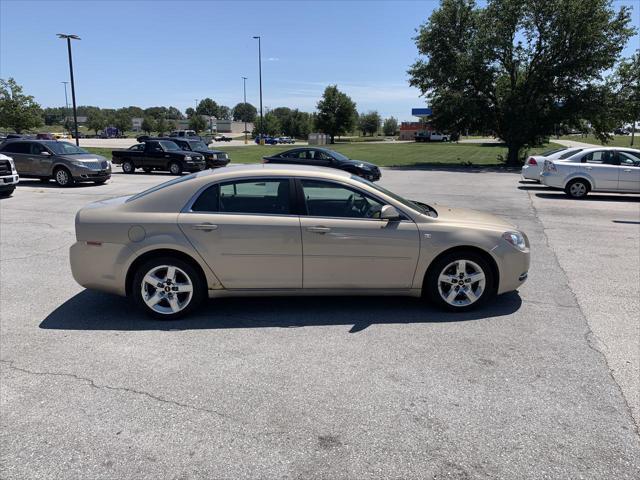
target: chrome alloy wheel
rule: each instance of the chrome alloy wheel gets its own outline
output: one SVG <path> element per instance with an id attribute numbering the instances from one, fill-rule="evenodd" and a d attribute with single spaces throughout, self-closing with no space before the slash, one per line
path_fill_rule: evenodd
<path id="1" fill-rule="evenodd" d="M 576 182 L 572 184 L 569 186 L 570 194 L 574 197 L 578 198 L 583 196 L 586 195 L 587 191 L 586 185 L 582 182 Z"/>
<path id="2" fill-rule="evenodd" d="M 180 268 L 170 265 L 160 265 L 152 268 L 143 278 L 141 285 L 142 297 L 147 306 L 155 312 L 166 315 L 178 313 L 186 308 L 192 299 L 194 288 L 192 279 Z"/>
<path id="3" fill-rule="evenodd" d="M 438 278 L 438 291 L 444 301 L 448 304 L 455 307 L 463 307 L 468 306 L 478 301 L 485 291 L 486 281 L 485 274 L 481 267 L 476 263 L 469 260 L 460 259 L 448 264 L 441 272 Z"/>
<path id="4" fill-rule="evenodd" d="M 70 181 L 70 177 L 68 172 L 65 169 L 61 168 L 56 171 L 55 177 L 56 181 L 59 185 L 64 186 L 68 185 Z"/>

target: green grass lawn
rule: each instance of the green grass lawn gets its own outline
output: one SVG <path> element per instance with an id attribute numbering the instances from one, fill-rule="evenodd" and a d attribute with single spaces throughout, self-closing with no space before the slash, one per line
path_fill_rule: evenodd
<path id="1" fill-rule="evenodd" d="M 471 164 L 475 166 L 498 166 L 502 165 L 498 157 L 506 157 L 507 148 L 498 144 L 401 143 L 395 144 L 381 143 L 375 144 L 357 143 L 355 144 L 338 144 L 326 146 L 351 158 L 371 162 L 380 166 L 437 166 Z M 232 163 L 259 163 L 263 157 L 293 148 L 294 146 L 252 146 L 243 147 L 218 147 L 230 154 Z M 112 149 L 87 147 L 86 150 L 110 158 Z M 541 152 L 550 148 L 561 147 L 556 144 L 552 143 L 530 150 L 530 154 Z"/>
<path id="2" fill-rule="evenodd" d="M 607 146 L 628 147 L 632 146 L 631 145 L 631 135 L 617 135 L 605 145 Z M 569 135 L 561 137 L 561 139 L 566 140 L 570 140 L 598 145 L 603 145 L 595 136 L 591 135 L 584 137 L 580 135 Z M 640 132 L 636 132 L 633 148 L 640 148 Z"/>
<path id="3" fill-rule="evenodd" d="M 386 143 L 372 144 L 337 144 L 326 146 L 343 154 L 350 158 L 371 162 L 380 166 L 458 165 L 471 163 L 480 166 L 497 166 L 502 165 L 498 156 L 506 157 L 507 150 L 503 145 L 489 144 L 465 144 L 445 143 L 441 144 L 419 143 L 390 144 Z M 251 147 L 228 147 L 223 149 L 229 153 L 233 163 L 259 163 L 262 157 L 274 154 L 292 148 L 292 146 L 253 146 Z M 549 144 L 529 151 L 529 153 L 539 152 L 552 148 L 561 146 L 554 144 Z"/>

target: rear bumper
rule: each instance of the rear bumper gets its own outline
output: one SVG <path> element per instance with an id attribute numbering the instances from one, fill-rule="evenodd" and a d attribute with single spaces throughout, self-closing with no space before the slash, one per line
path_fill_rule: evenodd
<path id="1" fill-rule="evenodd" d="M 552 172 L 543 172 L 539 177 L 541 182 L 545 185 L 550 187 L 559 188 L 564 188 L 564 184 L 563 179 L 560 175 Z"/>
<path id="2" fill-rule="evenodd" d="M 540 168 L 538 165 L 534 166 L 530 165 L 524 165 L 522 169 L 521 174 L 523 178 L 528 179 L 540 181 Z"/>
<path id="3" fill-rule="evenodd" d="M 98 245 L 91 245 L 83 241 L 78 241 L 70 247 L 69 255 L 72 274 L 77 283 L 86 288 L 99 290 L 124 296 L 126 292 L 125 285 L 125 269 L 126 263 L 133 253 L 126 245 L 110 243 L 102 243 Z"/>

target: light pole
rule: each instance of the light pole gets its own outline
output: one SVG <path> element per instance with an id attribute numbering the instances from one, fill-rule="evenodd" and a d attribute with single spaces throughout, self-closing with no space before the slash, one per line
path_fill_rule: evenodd
<path id="1" fill-rule="evenodd" d="M 261 36 L 253 36 L 253 39 L 258 39 L 259 53 L 259 81 L 260 103 L 260 144 L 264 146 L 264 141 L 263 118 L 263 110 L 262 87 L 261 63 Z"/>
<path id="2" fill-rule="evenodd" d="M 71 40 L 81 40 L 77 35 L 69 34 L 57 34 L 58 38 L 65 39 L 67 40 L 68 53 L 70 73 L 70 77 L 72 94 L 73 113 L 74 119 L 74 125 L 76 145 L 79 146 L 78 124 L 77 119 L 77 110 L 76 105 L 75 90 L 73 69 L 71 47 Z"/>
<path id="3" fill-rule="evenodd" d="M 60 82 L 64 84 L 65 100 L 65 119 L 64 126 L 67 127 L 68 134 L 69 132 L 70 134 L 67 122 L 69 106 L 68 102 L 67 89 L 67 84 L 70 82 L 64 81 Z"/>
<path id="4" fill-rule="evenodd" d="M 247 109 L 246 102 L 246 83 L 247 77 L 242 77 L 243 81 L 244 102 L 244 132 L 244 143 L 246 144 L 248 143 L 247 134 L 246 107 Z"/>

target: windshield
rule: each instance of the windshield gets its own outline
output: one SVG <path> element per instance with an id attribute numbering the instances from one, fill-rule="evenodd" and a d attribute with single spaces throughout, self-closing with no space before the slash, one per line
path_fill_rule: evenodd
<path id="1" fill-rule="evenodd" d="M 191 142 L 189 143 L 192 150 L 208 150 L 208 149 L 207 145 L 203 142 L 202 141 L 198 141 L 196 142 Z"/>
<path id="2" fill-rule="evenodd" d="M 584 149 L 580 148 L 578 149 L 571 149 L 561 155 L 560 155 L 559 159 L 564 159 L 568 158 L 573 155 L 582 151 Z"/>
<path id="3" fill-rule="evenodd" d="M 45 145 L 56 154 L 61 155 L 86 154 L 90 153 L 70 143 L 64 142 L 52 142 Z"/>
<path id="4" fill-rule="evenodd" d="M 342 154 L 338 152 L 334 151 L 330 150 L 332 151 L 328 151 L 332 157 L 333 156 L 336 159 L 340 161 L 348 161 L 349 159 L 349 158 Z"/>
<path id="5" fill-rule="evenodd" d="M 161 141 L 160 144 L 168 151 L 177 151 L 181 150 L 177 144 L 173 142 L 167 141 Z"/>
<path id="6" fill-rule="evenodd" d="M 360 182 L 368 185 L 378 191 L 392 198 L 407 207 L 420 213 L 433 217 L 437 217 L 437 213 L 434 208 L 421 202 L 413 201 L 408 200 L 370 181 L 358 176 L 352 175 L 351 178 Z"/>

